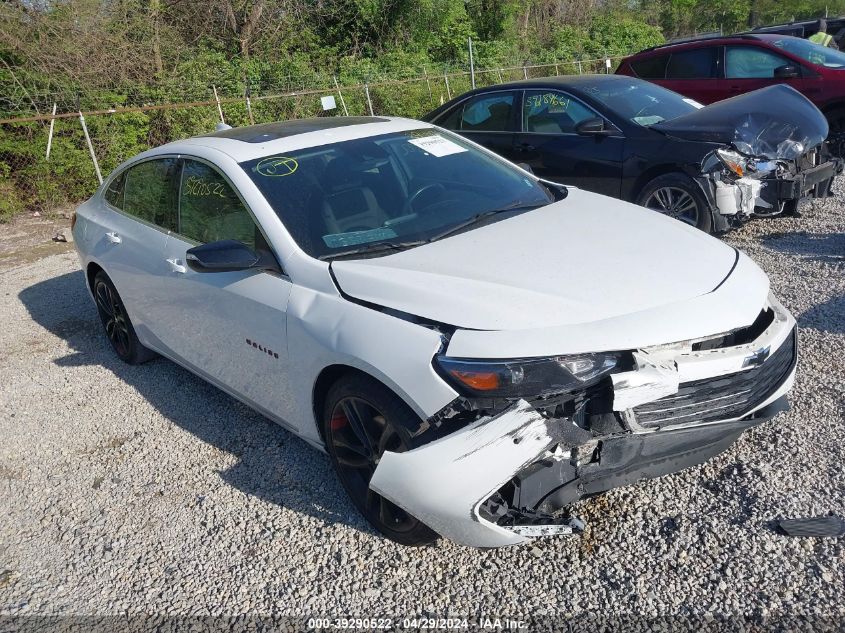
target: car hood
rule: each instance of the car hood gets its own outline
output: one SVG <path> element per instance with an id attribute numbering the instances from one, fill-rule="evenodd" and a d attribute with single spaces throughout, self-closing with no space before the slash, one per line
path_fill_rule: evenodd
<path id="1" fill-rule="evenodd" d="M 774 85 L 718 102 L 673 119 L 655 124 L 649 128 L 685 140 L 728 144 L 748 155 L 773 159 L 793 159 L 823 142 L 828 135 L 828 125 L 825 118 L 815 105 L 792 87 L 785 85 Z"/>
<path id="2" fill-rule="evenodd" d="M 524 330 L 596 322 L 681 302 L 713 291 L 731 272 L 738 259 L 737 251 L 700 231 L 652 211 L 611 198 L 570 188 L 570 195 L 562 201 L 426 245 L 384 257 L 332 262 L 331 267 L 340 289 L 350 297 L 434 321 L 472 330 Z"/>

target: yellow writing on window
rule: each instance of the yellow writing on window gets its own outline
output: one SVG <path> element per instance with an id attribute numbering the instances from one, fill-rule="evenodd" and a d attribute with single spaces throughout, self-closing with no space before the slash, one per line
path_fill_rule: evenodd
<path id="1" fill-rule="evenodd" d="M 199 197 L 216 196 L 226 199 L 226 187 L 224 183 L 220 182 L 209 181 L 195 176 L 190 176 L 183 182 L 182 191 L 182 195 Z"/>

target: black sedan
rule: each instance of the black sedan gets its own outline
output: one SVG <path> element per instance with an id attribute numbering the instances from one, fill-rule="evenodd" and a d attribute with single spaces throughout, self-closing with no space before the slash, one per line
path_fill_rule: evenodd
<path id="1" fill-rule="evenodd" d="M 612 75 L 582 75 L 529 80 L 486 87 L 463 94 L 426 115 L 423 119 L 460 134 L 533 171 L 539 177 L 624 199 L 666 213 L 708 232 L 723 232 L 753 216 L 768 216 L 794 212 L 801 197 L 828 197 L 832 178 L 842 170 L 841 161 L 828 155 L 825 141 L 828 131 L 826 119 L 811 102 L 787 85 L 773 86 L 704 107 L 674 92 L 635 78 Z"/>

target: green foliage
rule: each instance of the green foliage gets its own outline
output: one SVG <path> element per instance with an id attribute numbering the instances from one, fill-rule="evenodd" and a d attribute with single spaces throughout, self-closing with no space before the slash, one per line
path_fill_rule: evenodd
<path id="1" fill-rule="evenodd" d="M 554 73 L 605 72 L 603 58 L 624 55 L 662 42 L 664 37 L 709 30 L 745 28 L 753 4 L 761 21 L 784 20 L 845 12 L 845 0 L 569 0 L 565 4 L 554 0 L 324 0 L 320 2 L 235 0 L 66 0 L 43 3 L 11 3 L 0 15 L 0 112 L 5 117 L 48 112 L 55 99 L 61 112 L 213 100 L 213 85 L 220 95 L 227 124 L 246 125 L 251 121 L 244 97 L 248 90 L 255 122 L 323 115 L 318 96 L 335 93 L 340 115 L 344 111 L 333 80 L 339 80 L 345 104 L 351 116 L 370 113 L 365 91 L 356 85 L 368 83 L 374 112 L 416 117 L 469 88 L 467 39 L 473 39 L 478 85 Z M 93 192 L 97 180 L 79 120 L 75 117 L 57 120 L 50 160 L 45 160 L 48 123 L 7 124 L 0 126 L 0 221 L 24 210 L 45 210 L 82 200 Z M 91 138 L 104 176 L 129 157 L 152 146 L 212 130 L 219 119 L 216 106 L 210 105 L 86 117 Z M 307 89 L 318 93 L 289 94 Z"/>

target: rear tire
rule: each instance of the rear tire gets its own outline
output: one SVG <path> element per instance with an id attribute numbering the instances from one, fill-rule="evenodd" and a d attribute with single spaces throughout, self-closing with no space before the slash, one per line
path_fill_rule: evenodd
<path id="1" fill-rule="evenodd" d="M 664 214 L 696 227 L 707 233 L 711 233 L 713 223 L 712 212 L 708 203 L 700 189 L 693 180 L 684 174 L 676 173 L 669 173 L 657 177 L 646 184 L 637 198 L 637 204 Z"/>
<path id="2" fill-rule="evenodd" d="M 105 272 L 99 271 L 94 277 L 92 289 L 97 309 L 107 337 L 113 349 L 119 358 L 128 364 L 135 365 L 143 363 L 157 356 L 155 352 L 143 346 L 140 342 L 119 295 L 114 285 Z"/>
<path id="3" fill-rule="evenodd" d="M 379 460 L 385 451 L 402 452 L 416 447 L 414 437 L 423 422 L 406 404 L 382 384 L 364 375 L 353 373 L 341 378 L 329 389 L 323 411 L 323 428 L 326 447 L 338 477 L 353 503 L 372 526 L 391 540 L 404 545 L 413 546 L 427 545 L 435 541 L 439 536 L 416 518 L 370 489 L 369 484 Z"/>

